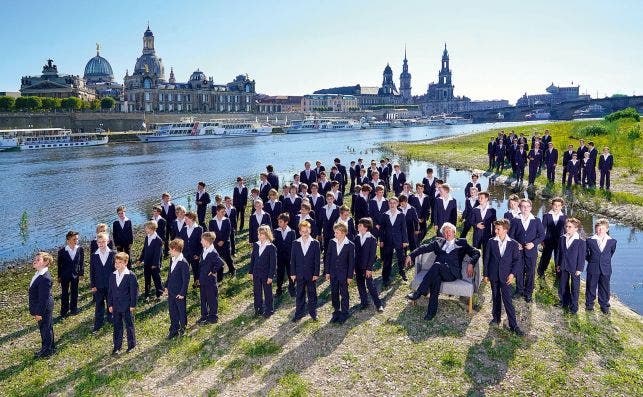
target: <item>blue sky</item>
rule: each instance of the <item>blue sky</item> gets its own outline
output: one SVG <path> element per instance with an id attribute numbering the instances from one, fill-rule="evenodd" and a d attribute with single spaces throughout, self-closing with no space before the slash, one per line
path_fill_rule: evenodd
<path id="1" fill-rule="evenodd" d="M 427 84 L 436 80 L 444 41 L 448 44 L 456 94 L 478 99 L 504 98 L 513 102 L 525 92 L 540 93 L 551 83 L 581 85 L 581 91 L 600 96 L 616 93 L 643 94 L 643 1 L 631 0 L 607 1 L 486 1 L 334 1 L 224 1 L 186 0 L 179 2 L 115 0 L 100 2 L 62 0 L 5 1 L 2 5 L 0 80 L 0 91 L 18 91 L 21 75 L 39 74 L 47 58 L 52 57 L 62 73 L 82 75 L 86 63 L 95 53 L 95 42 L 101 43 L 101 55 L 109 60 L 119 82 L 128 68 L 131 72 L 142 47 L 142 36 L 148 21 L 156 39 L 157 54 L 163 59 L 167 76 L 172 65 L 178 81 L 186 81 L 193 70 L 199 68 L 220 83 L 231 81 L 237 74 L 246 73 L 256 80 L 258 93 L 302 95 L 324 87 L 355 84 L 380 85 L 384 67 L 390 62 L 397 84 L 406 43 L 414 95 L 426 92 Z"/>

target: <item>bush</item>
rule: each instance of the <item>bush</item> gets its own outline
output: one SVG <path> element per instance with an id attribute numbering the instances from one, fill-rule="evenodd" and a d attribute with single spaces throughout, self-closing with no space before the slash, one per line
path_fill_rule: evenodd
<path id="1" fill-rule="evenodd" d="M 617 111 L 605 116 L 605 121 L 612 122 L 621 119 L 631 119 L 636 121 L 640 121 L 640 116 L 637 110 L 632 107 L 628 107 L 628 108 Z"/>
<path id="2" fill-rule="evenodd" d="M 15 100 L 13 97 L 7 96 L 0 96 L 0 111 L 8 111 L 13 110 L 15 104 Z"/>
<path id="3" fill-rule="evenodd" d="M 633 141 L 640 139 L 641 135 L 640 131 L 638 128 L 634 128 L 628 132 L 627 136 L 628 140 Z"/>
<path id="4" fill-rule="evenodd" d="M 589 125 L 581 128 L 578 132 L 578 133 L 581 137 L 594 136 L 600 136 L 607 135 L 611 132 L 610 131 L 606 126 L 598 124 L 593 124 L 595 125 Z"/>

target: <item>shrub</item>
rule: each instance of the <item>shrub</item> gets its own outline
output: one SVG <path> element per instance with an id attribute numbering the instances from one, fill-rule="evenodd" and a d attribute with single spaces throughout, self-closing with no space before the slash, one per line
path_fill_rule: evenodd
<path id="1" fill-rule="evenodd" d="M 635 127 L 636 128 L 632 128 L 627 134 L 627 136 L 628 140 L 633 141 L 640 139 L 641 135 L 641 133 L 639 129 Z"/>
<path id="2" fill-rule="evenodd" d="M 632 119 L 636 121 L 640 121 L 640 116 L 637 110 L 633 107 L 630 107 L 617 111 L 605 116 L 605 121 L 612 122 L 621 119 Z"/>
<path id="3" fill-rule="evenodd" d="M 598 124 L 592 124 L 594 125 L 589 125 L 581 128 L 578 132 L 579 135 L 583 137 L 592 136 L 599 136 L 608 135 L 610 132 L 608 128 L 606 126 Z"/>

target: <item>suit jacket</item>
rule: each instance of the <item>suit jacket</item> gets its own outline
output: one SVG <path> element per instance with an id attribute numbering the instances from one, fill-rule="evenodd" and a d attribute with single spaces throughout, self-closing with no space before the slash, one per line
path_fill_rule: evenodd
<path id="1" fill-rule="evenodd" d="M 373 221 L 374 226 L 377 225 L 381 225 L 383 221 L 382 219 L 383 213 L 389 210 L 388 202 L 384 197 L 380 210 L 377 206 L 377 202 L 374 198 L 369 201 L 369 215 Z"/>
<path id="2" fill-rule="evenodd" d="M 496 222 L 496 210 L 488 204 L 484 219 L 482 215 L 480 207 L 477 207 L 472 210 L 470 221 L 474 231 L 473 236 L 473 242 L 474 246 L 477 246 L 483 242 L 485 242 L 495 235 L 493 222 Z M 484 223 L 485 228 L 480 230 L 477 226 L 478 223 Z"/>
<path id="3" fill-rule="evenodd" d="M 573 175 L 579 175 L 582 165 L 582 161 L 578 160 L 575 164 L 570 160 L 567 164 L 567 166 L 568 174 Z"/>
<path id="4" fill-rule="evenodd" d="M 178 225 L 176 219 L 170 224 L 170 238 L 173 239 L 177 238 L 181 238 L 186 239 L 182 237 L 185 235 L 185 231 L 187 228 L 185 221 L 184 221 L 180 230 L 179 231 Z"/>
<path id="5" fill-rule="evenodd" d="M 112 227 L 114 244 L 117 246 L 128 246 L 133 244 L 133 232 L 131 220 L 128 219 L 124 224 L 124 227 L 121 227 L 119 220 L 113 222 L 113 229 Z"/>
<path id="6" fill-rule="evenodd" d="M 273 172 L 269 172 L 267 175 L 268 182 L 275 188 L 278 189 L 279 185 L 279 179 L 277 175 Z"/>
<path id="7" fill-rule="evenodd" d="M 164 206 L 162 202 L 160 206 L 161 208 L 161 217 L 166 220 L 167 223 L 172 223 L 176 218 L 175 204 L 171 203 L 168 206 L 168 210 L 166 211 Z"/>
<path id="8" fill-rule="evenodd" d="M 156 232 L 161 239 L 164 239 L 165 237 L 167 225 L 167 220 L 160 216 L 158 220 L 156 220 L 157 224 L 157 228 Z M 91 251 L 94 252 L 96 251 Z"/>
<path id="9" fill-rule="evenodd" d="M 298 196 L 294 198 L 288 196 L 284 198 L 282 204 L 282 212 L 288 212 L 291 220 L 299 213 L 301 206 L 302 200 Z"/>
<path id="10" fill-rule="evenodd" d="M 463 221 L 464 221 L 470 225 L 471 225 L 471 216 L 474 208 L 475 208 L 479 205 L 479 201 L 477 199 L 472 205 L 469 197 L 465 201 L 465 208 L 463 212 L 462 213 L 462 217 Z"/>
<path id="11" fill-rule="evenodd" d="M 524 167 L 527 162 L 527 151 L 523 150 L 522 154 L 519 150 L 515 152 L 514 159 L 514 165 L 518 167 L 524 168 Z"/>
<path id="12" fill-rule="evenodd" d="M 73 261 L 69 253 L 63 247 L 58 250 L 57 271 L 58 278 L 64 280 L 69 280 L 84 275 L 84 250 L 82 247 L 78 247 Z"/>
<path id="13" fill-rule="evenodd" d="M 465 187 L 465 197 L 467 198 L 471 197 L 470 189 L 475 186 L 478 190 L 478 192 L 481 192 L 482 190 L 481 184 L 480 183 L 476 183 L 474 186 L 473 182 L 468 182 L 466 186 Z"/>
<path id="14" fill-rule="evenodd" d="M 311 196 L 313 195 L 309 195 L 308 198 L 312 208 L 316 214 L 316 218 L 318 218 L 318 215 L 321 208 L 325 205 L 326 205 L 325 198 L 320 195 L 318 195 L 316 199 Z"/>
<path id="15" fill-rule="evenodd" d="M 165 287 L 168 291 L 168 296 L 173 297 L 179 295 L 186 297 L 188 291 L 188 287 L 190 279 L 190 268 L 187 262 L 183 260 L 178 261 L 173 270 L 171 270 L 171 258 L 170 261 Z"/>
<path id="16" fill-rule="evenodd" d="M 348 174 L 345 166 L 339 163 L 336 163 L 336 166 L 338 170 L 339 174 L 343 175 L 342 176 L 342 180 L 340 183 L 341 185 L 345 185 L 348 179 Z"/>
<path id="17" fill-rule="evenodd" d="M 544 241 L 545 233 L 541 220 L 537 218 L 532 219 L 529 223 L 526 231 L 524 228 L 520 218 L 521 217 L 510 219 L 510 227 L 509 236 L 524 247 L 525 243 L 532 242 L 535 246 L 530 250 L 523 250 L 525 256 L 533 258 L 537 256 L 538 251 L 537 246 Z"/>
<path id="18" fill-rule="evenodd" d="M 322 207 L 318 216 L 319 224 L 323 237 L 328 240 L 332 239 L 334 235 L 333 227 L 339 218 L 339 207 L 335 206 L 335 207 L 331 212 L 330 216 L 327 215 L 326 210 L 326 206 Z"/>
<path id="19" fill-rule="evenodd" d="M 195 255 L 199 256 L 203 253 L 203 248 L 201 244 L 201 238 L 203 231 L 202 226 L 196 226 L 189 237 L 187 235 L 187 228 L 183 229 L 181 237 L 184 241 L 183 255 L 189 262 Z"/>
<path id="20" fill-rule="evenodd" d="M 109 289 L 109 277 L 115 270 L 115 251 L 109 250 L 109 255 L 105 264 L 100 260 L 100 255 L 95 252 L 90 256 L 90 288 L 105 289 Z"/>
<path id="21" fill-rule="evenodd" d="M 348 231 L 346 236 L 352 241 L 354 241 L 354 239 L 357 234 L 357 230 L 355 226 L 355 223 L 353 219 L 349 217 L 347 221 L 343 223 L 347 226 Z M 340 222 L 344 222 L 339 217 L 338 220 L 334 223 L 336 224 Z"/>
<path id="22" fill-rule="evenodd" d="M 226 206 L 226 217 L 230 219 L 231 224 L 233 231 L 236 230 L 237 224 L 237 212 L 236 208 L 232 207 L 228 209 Z M 228 213 L 229 210 L 229 215 Z"/>
<path id="23" fill-rule="evenodd" d="M 305 219 L 310 223 L 311 227 L 311 231 L 310 233 L 312 238 L 317 238 L 320 232 L 319 229 L 317 221 L 311 217 L 309 218 L 311 219 Z M 302 222 L 300 213 L 294 217 L 294 227 L 295 233 L 298 239 L 300 237 L 299 230 L 299 224 Z"/>
<path id="24" fill-rule="evenodd" d="M 248 190 L 246 186 L 245 186 L 241 189 L 240 190 L 237 184 L 233 189 L 233 206 L 236 207 L 244 207 L 247 205 L 248 199 Z"/>
<path id="25" fill-rule="evenodd" d="M 344 177 L 340 171 L 338 170 L 339 171 L 335 174 L 334 175 L 331 171 L 330 178 L 331 181 L 336 181 L 338 182 L 340 186 L 340 190 L 341 190 L 341 186 L 344 185 Z"/>
<path id="26" fill-rule="evenodd" d="M 325 195 L 329 190 L 330 192 L 331 186 L 330 182 L 328 179 L 325 181 L 318 181 L 318 191 L 321 195 L 325 197 Z"/>
<path id="27" fill-rule="evenodd" d="M 365 239 L 363 245 L 359 236 L 356 236 L 354 241 L 355 247 L 355 265 L 356 269 L 363 271 L 373 271 L 374 265 L 376 258 L 377 242 L 376 238 L 371 235 Z"/>
<path id="28" fill-rule="evenodd" d="M 543 153 L 539 148 L 537 154 L 534 148 L 528 152 L 529 166 L 530 172 L 537 170 L 539 166 L 542 162 L 542 159 Z"/>
<path id="29" fill-rule="evenodd" d="M 28 303 L 30 315 L 35 316 L 35 315 L 44 316 L 47 311 L 53 312 L 54 301 L 52 294 L 52 289 L 53 285 L 51 273 L 48 271 L 37 277 L 29 288 L 28 291 Z"/>
<path id="30" fill-rule="evenodd" d="M 207 208 L 211 201 L 210 196 L 208 192 L 203 192 L 200 199 L 199 198 L 199 192 L 195 193 L 195 203 L 199 202 L 200 200 L 201 204 L 197 204 L 197 213 L 201 215 L 206 216 L 205 215 Z"/>
<path id="31" fill-rule="evenodd" d="M 495 156 L 495 140 L 493 141 L 488 142 L 487 147 L 487 154 L 490 156 Z"/>
<path id="32" fill-rule="evenodd" d="M 407 237 L 409 242 L 418 240 L 415 233 L 419 231 L 419 218 L 416 209 L 411 205 L 407 205 L 406 213 L 404 213 L 407 233 Z"/>
<path id="33" fill-rule="evenodd" d="M 613 166 L 613 157 L 610 153 L 606 160 L 601 153 L 599 160 L 599 164 L 598 166 L 599 170 L 603 171 L 603 172 L 612 170 Z"/>
<path id="34" fill-rule="evenodd" d="M 504 253 L 501 257 L 499 248 L 500 242 L 493 238 L 489 239 L 485 250 L 483 262 L 483 276 L 488 277 L 490 281 L 506 282 L 509 274 L 517 275 L 521 270 L 522 262 L 522 255 L 520 250 L 520 246 L 515 240 L 511 240 L 507 235 L 508 240 L 506 244 Z"/>
<path id="35" fill-rule="evenodd" d="M 435 183 L 437 178 L 434 177 L 431 183 L 429 183 L 429 179 L 426 177 L 424 177 L 422 182 L 424 186 L 424 194 L 426 194 L 430 199 L 432 204 L 434 200 L 435 196 L 436 189 L 436 185 Z"/>
<path id="36" fill-rule="evenodd" d="M 563 158 L 562 163 L 563 167 L 565 167 L 567 166 L 569 161 L 572 159 L 572 155 L 574 152 L 573 150 L 571 153 L 567 150 L 568 151 L 563 152 Z"/>
<path id="37" fill-rule="evenodd" d="M 577 158 L 580 160 L 584 158 L 584 153 L 589 151 L 589 150 L 588 146 L 584 146 L 582 147 L 578 146 L 580 147 L 577 150 Z"/>
<path id="38" fill-rule="evenodd" d="M 309 176 L 306 176 L 306 170 L 302 170 L 300 173 L 300 183 L 305 183 L 309 188 L 312 183 L 317 181 L 317 176 L 318 176 L 317 172 L 313 169 L 311 168 L 309 171 Z"/>
<path id="39" fill-rule="evenodd" d="M 230 242 L 232 230 L 232 226 L 231 222 L 229 218 L 224 217 L 221 223 L 221 227 L 220 229 L 215 218 L 210 220 L 208 230 L 214 232 L 216 237 L 214 243 L 215 247 L 219 247 L 218 242 L 224 242 L 223 247 L 226 247 L 230 245 Z"/>
<path id="40" fill-rule="evenodd" d="M 551 151 L 548 149 L 545 150 L 545 163 L 548 168 L 557 164 L 558 158 L 558 153 L 557 149 L 553 148 Z"/>
<path id="41" fill-rule="evenodd" d="M 501 146 L 499 145 L 495 147 L 494 152 L 495 157 L 497 161 L 503 161 L 506 155 L 507 151 L 507 147 L 504 145 Z"/>
<path id="42" fill-rule="evenodd" d="M 596 160 L 598 155 L 598 151 L 595 147 L 590 150 L 587 151 L 590 153 L 590 158 L 592 166 L 593 167 L 595 168 L 596 166 Z"/>
<path id="43" fill-rule="evenodd" d="M 260 191 L 259 193 L 259 197 L 261 198 L 264 203 L 268 201 L 268 196 L 269 192 L 272 188 L 272 185 L 267 181 L 263 183 L 263 187 L 262 188 L 261 181 L 258 187 Z M 278 188 L 278 185 L 277 187 L 274 188 Z"/>
<path id="44" fill-rule="evenodd" d="M 275 200 L 275 202 L 271 204 L 270 201 L 264 203 L 263 210 L 270 215 L 271 221 L 271 225 L 273 229 L 277 228 L 278 224 L 277 222 L 277 218 L 280 214 L 284 212 L 282 208 L 283 208 L 282 203 L 279 201 Z"/>
<path id="45" fill-rule="evenodd" d="M 253 278 L 267 279 L 268 278 L 272 279 L 275 277 L 277 262 L 277 251 L 275 246 L 271 243 L 267 244 L 261 255 L 259 252 L 259 242 L 255 242 L 253 245 L 248 272 L 248 273 L 253 275 Z"/>
<path id="46" fill-rule="evenodd" d="M 261 225 L 265 225 L 272 226 L 272 223 L 270 215 L 264 211 L 260 222 L 258 222 L 256 214 L 250 215 L 249 225 L 250 223 L 249 230 L 249 241 L 252 243 L 258 241 L 258 229 Z"/>
<path id="47" fill-rule="evenodd" d="M 445 209 L 443 204 L 443 200 L 440 196 L 435 199 L 433 211 L 434 215 L 433 219 L 434 223 L 439 229 L 445 222 L 449 222 L 456 226 L 457 218 L 457 205 L 456 201 L 453 197 L 447 205 L 447 208 Z"/>
<path id="48" fill-rule="evenodd" d="M 296 234 L 292 229 L 287 231 L 285 239 L 282 234 L 281 229 L 278 228 L 273 231 L 274 238 L 273 243 L 277 250 L 277 256 L 279 263 L 285 263 L 289 265 L 292 248 L 293 243 L 296 238 Z"/>
<path id="49" fill-rule="evenodd" d="M 324 274 L 329 274 L 332 278 L 336 278 L 340 281 L 353 278 L 355 265 L 355 245 L 345 237 L 345 242 L 339 254 L 337 252 L 337 246 L 336 239 L 333 239 L 329 242 L 328 249 L 325 254 L 324 263 Z"/>
<path id="50" fill-rule="evenodd" d="M 138 295 L 138 285 L 136 277 L 134 273 L 130 272 L 126 269 L 125 271 L 130 273 L 124 275 L 120 285 L 117 285 L 116 280 L 116 274 L 114 273 L 110 276 L 108 296 L 108 307 L 113 307 L 113 312 L 125 312 L 136 306 Z"/>
<path id="51" fill-rule="evenodd" d="M 317 240 L 311 239 L 310 245 L 305 255 L 304 254 L 301 245 L 301 239 L 298 239 L 293 242 L 290 257 L 290 274 L 295 275 L 297 280 L 312 280 L 312 276 L 319 276 L 320 270 L 320 258 L 321 256 L 320 245 Z"/>
<path id="52" fill-rule="evenodd" d="M 466 239 L 455 239 L 454 243 L 455 245 L 453 249 L 448 253 L 442 249 L 446 242 L 444 238 L 439 237 L 429 243 L 422 245 L 409 254 L 413 261 L 418 256 L 422 254 L 433 252 L 436 256 L 435 262 L 438 262 L 448 266 L 450 272 L 455 278 L 460 279 L 462 278 L 462 265 L 465 255 L 468 255 L 471 261 L 470 263 L 475 266 L 480 256 L 479 251 L 469 245 Z"/>
<path id="53" fill-rule="evenodd" d="M 162 256 L 163 245 L 163 241 L 158 235 L 148 243 L 150 237 L 146 236 L 141 253 L 139 257 L 139 261 L 143 262 L 146 267 L 156 266 L 160 268 L 161 264 Z"/>
<path id="54" fill-rule="evenodd" d="M 420 198 L 416 195 L 412 194 L 408 200 L 410 205 L 414 207 L 416 211 L 419 220 L 423 220 L 422 224 L 423 223 L 428 221 L 430 214 L 430 201 L 429 197 L 425 195 L 422 202 L 420 204 Z"/>
<path id="55" fill-rule="evenodd" d="M 580 238 L 573 240 L 569 248 L 567 248 L 565 234 L 559 238 L 559 245 L 557 265 L 561 267 L 561 271 L 564 270 L 570 273 L 574 273 L 576 271 L 583 271 L 585 262 L 586 248 L 586 242 Z"/>
<path id="56" fill-rule="evenodd" d="M 601 252 L 598 246 L 598 241 L 593 238 L 588 238 L 586 241 L 586 256 L 585 258 L 587 262 L 587 274 L 601 274 L 609 276 L 612 272 L 611 260 L 616 248 L 617 242 L 615 239 L 611 238 L 607 240 L 603 251 Z"/>
<path id="57" fill-rule="evenodd" d="M 554 223 L 553 216 L 549 213 L 545 213 L 542 220 L 543 226 L 545 233 L 544 241 L 557 243 L 560 237 L 560 236 L 564 234 L 564 227 L 567 217 L 566 215 L 561 213 L 557 223 Z"/>
<path id="58" fill-rule="evenodd" d="M 402 212 L 398 211 L 394 222 L 392 224 L 390 215 L 387 213 L 383 213 L 381 217 L 381 221 L 380 238 L 386 247 L 392 247 L 401 248 L 403 243 L 409 243 L 409 237 L 407 231 L 406 217 Z"/>
<path id="59" fill-rule="evenodd" d="M 199 256 L 199 281 L 202 286 L 216 287 L 217 283 L 217 272 L 222 268 L 224 263 L 223 261 L 215 249 L 210 252 L 204 258 L 202 253 Z"/>
<path id="60" fill-rule="evenodd" d="M 369 199 L 363 197 L 363 196 L 359 195 L 359 196 L 353 199 L 354 211 L 354 215 L 356 219 L 360 219 L 369 216 Z"/>
<path id="61" fill-rule="evenodd" d="M 392 183 L 393 190 L 396 196 L 398 196 L 403 189 L 404 182 L 405 184 L 406 182 L 406 177 L 404 172 L 400 172 L 399 176 L 393 172 Z"/>

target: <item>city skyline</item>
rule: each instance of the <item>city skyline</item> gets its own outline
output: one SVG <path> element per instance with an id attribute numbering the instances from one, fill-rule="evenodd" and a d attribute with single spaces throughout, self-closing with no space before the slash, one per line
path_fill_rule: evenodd
<path id="1" fill-rule="evenodd" d="M 95 55 L 95 43 L 101 43 L 101 54 L 112 64 L 115 79 L 121 83 L 127 69 L 131 73 L 141 49 L 140 38 L 148 22 L 156 37 L 157 54 L 163 59 L 167 74 L 173 68 L 178 81 L 187 81 L 192 72 L 199 69 L 220 82 L 228 81 L 238 74 L 248 74 L 257 81 L 257 92 L 272 95 L 303 95 L 325 87 L 348 85 L 379 86 L 384 66 L 390 63 L 397 85 L 406 45 L 413 96 L 425 94 L 429 83 L 436 81 L 444 42 L 448 44 L 456 95 L 479 99 L 508 99 L 512 104 L 524 93 L 541 93 L 551 83 L 562 85 L 581 84 L 581 92 L 600 97 L 617 93 L 630 95 L 641 92 L 643 77 L 639 70 L 643 54 L 639 41 L 643 30 L 635 21 L 643 6 L 637 2 L 597 3 L 589 10 L 579 2 L 541 5 L 548 10 L 529 10 L 530 15 L 516 15 L 528 8 L 521 5 L 509 12 L 510 3 L 485 9 L 443 10 L 454 18 L 435 17 L 436 4 L 407 2 L 399 6 L 408 13 L 396 12 L 394 24 L 386 26 L 385 2 L 352 2 L 348 5 L 333 1 L 310 4 L 281 2 L 277 5 L 254 3 L 241 10 L 229 4 L 212 5 L 202 0 L 151 9 L 148 2 L 129 4 L 117 1 L 109 11 L 108 25 L 93 22 L 87 16 L 92 7 L 75 1 L 43 2 L 33 11 L 22 4 L 7 6 L 7 22 L 0 30 L 6 38 L 12 28 L 21 33 L 3 45 L 4 52 L 21 55 L 7 58 L 0 64 L 0 91 L 18 91 L 21 76 L 38 75 L 47 58 L 53 58 L 61 73 L 82 75 L 86 62 Z M 72 31 L 59 24 L 46 25 L 47 18 L 67 17 L 71 8 L 80 19 Z M 28 27 L 18 27 L 25 15 L 30 15 Z M 571 10 L 577 13 L 570 19 L 562 16 Z M 549 14 L 555 14 L 561 22 L 554 22 Z M 116 18 L 123 13 L 128 14 L 126 19 Z M 426 16 L 426 23 L 422 25 L 421 14 Z M 523 18 L 522 24 L 511 18 Z"/>

